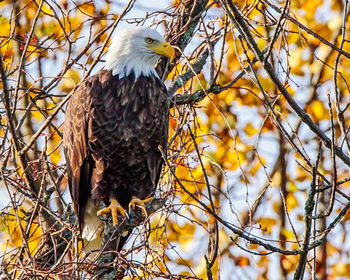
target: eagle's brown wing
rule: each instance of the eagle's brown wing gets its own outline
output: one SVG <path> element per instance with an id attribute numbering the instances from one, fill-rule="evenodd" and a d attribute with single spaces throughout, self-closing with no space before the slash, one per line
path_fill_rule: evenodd
<path id="1" fill-rule="evenodd" d="M 64 135 L 63 140 L 68 176 L 68 181 L 74 207 L 79 222 L 80 230 L 82 225 L 86 204 L 91 191 L 91 174 L 94 164 L 87 147 L 88 139 L 88 126 L 90 118 L 91 108 L 92 93 L 96 88 L 96 78 L 94 75 L 82 83 L 75 91 L 67 107 L 66 112 L 64 126 Z"/>

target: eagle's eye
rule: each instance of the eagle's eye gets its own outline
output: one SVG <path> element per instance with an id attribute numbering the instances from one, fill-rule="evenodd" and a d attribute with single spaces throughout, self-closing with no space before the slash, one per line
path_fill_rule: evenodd
<path id="1" fill-rule="evenodd" d="M 152 44 L 154 41 L 155 40 L 149 37 L 148 36 L 145 40 L 147 44 Z"/>

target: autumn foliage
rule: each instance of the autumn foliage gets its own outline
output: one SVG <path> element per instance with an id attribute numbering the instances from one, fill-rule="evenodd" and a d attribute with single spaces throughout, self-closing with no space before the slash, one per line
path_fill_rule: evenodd
<path id="1" fill-rule="evenodd" d="M 149 12 L 140 1 L 0 0 L 0 95 L 0 266 L 2 279 L 113 279 L 111 274 L 96 277 L 95 270 L 105 266 L 115 269 L 113 277 L 130 279 L 350 279 L 349 245 L 350 171 L 350 59 L 348 1 L 230 1 L 224 0 L 162 1 Z M 65 105 L 79 81 L 103 68 L 104 56 L 113 33 L 128 24 L 152 26 L 163 33 L 168 41 L 178 49 L 174 63 L 160 61 L 156 68 L 160 77 L 164 77 L 172 106 L 170 114 L 168 151 L 156 197 L 166 198 L 164 205 L 138 225 L 127 245 L 112 263 L 93 262 L 82 252 L 65 176 L 65 161 L 61 144 Z"/>

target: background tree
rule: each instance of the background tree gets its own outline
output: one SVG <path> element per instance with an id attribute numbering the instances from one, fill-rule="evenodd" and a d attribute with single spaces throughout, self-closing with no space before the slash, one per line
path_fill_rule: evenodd
<path id="1" fill-rule="evenodd" d="M 350 59 L 348 1 L 250 1 L 206 0 L 159 2 L 164 8 L 145 9 L 143 2 L 134 0 L 126 1 L 9 0 L 0 2 L 0 27 L 1 121 L 0 134 L 1 276 L 5 279 L 108 279 L 125 273 L 125 279 L 336 279 L 350 278 L 349 241 L 350 121 L 349 103 Z M 177 57 L 171 65 L 161 60 L 156 69 L 167 85 L 172 106 L 169 128 L 170 133 L 167 159 L 157 196 L 165 201 L 160 208 L 138 224 L 126 248 L 112 259 L 103 258 L 112 252 L 102 251 L 98 261 L 92 262 L 81 254 L 65 179 L 65 167 L 61 143 L 65 104 L 80 81 L 102 68 L 111 33 L 127 24 L 149 25 L 164 32 L 166 39 L 177 47 Z"/>

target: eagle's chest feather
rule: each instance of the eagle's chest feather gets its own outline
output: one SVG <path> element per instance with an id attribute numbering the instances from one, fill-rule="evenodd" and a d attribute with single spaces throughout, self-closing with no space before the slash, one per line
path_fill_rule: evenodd
<path id="1" fill-rule="evenodd" d="M 121 160 L 128 157 L 137 161 L 137 156 L 143 157 L 150 149 L 157 149 L 158 145 L 164 145 L 164 133 L 167 134 L 168 118 L 168 106 L 166 93 L 163 85 L 155 78 L 141 76 L 135 80 L 133 76 L 122 79 L 110 79 L 99 95 L 94 96 L 93 104 L 95 105 L 89 127 L 89 145 L 93 153 L 107 161 L 116 159 Z"/>

